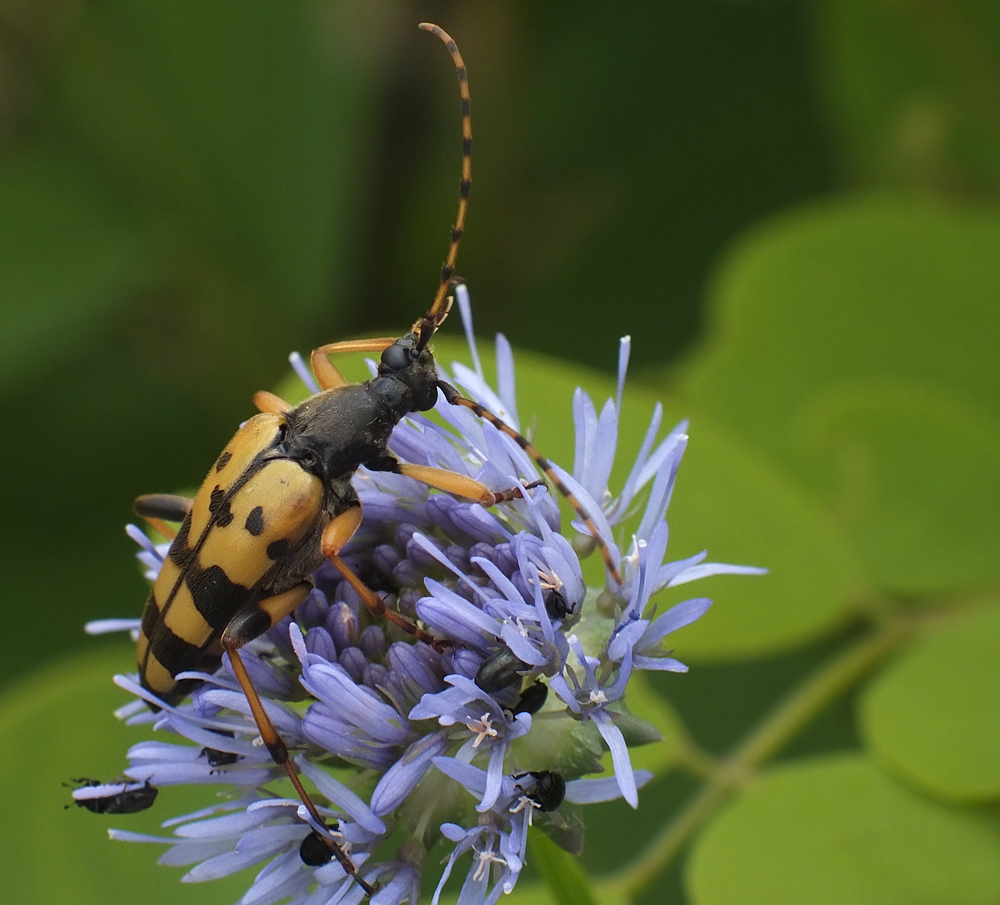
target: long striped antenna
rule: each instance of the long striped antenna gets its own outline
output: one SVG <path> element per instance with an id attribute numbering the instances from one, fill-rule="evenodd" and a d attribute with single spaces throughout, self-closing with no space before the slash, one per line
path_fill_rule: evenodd
<path id="1" fill-rule="evenodd" d="M 609 546 L 600 532 L 596 523 L 576 496 L 556 473 L 548 459 L 541 455 L 527 439 L 479 403 L 464 397 L 451 385 L 440 379 L 436 382 L 448 403 L 470 409 L 478 416 L 515 441 L 535 462 L 547 477 L 565 498 L 580 520 L 588 529 L 603 559 L 607 570 L 617 585 L 622 585 L 622 577 Z"/>
<path id="2" fill-rule="evenodd" d="M 455 42 L 443 29 L 433 23 L 420 23 L 419 28 L 432 33 L 444 42 L 454 62 L 459 82 L 461 98 L 463 144 L 462 149 L 462 169 L 457 217 L 451 232 L 451 238 L 447 258 L 441 269 L 440 282 L 432 306 L 423 320 L 430 321 L 435 329 L 443 322 L 451 306 L 451 299 L 447 294 L 453 275 L 459 247 L 463 233 L 471 184 L 471 152 L 472 146 L 471 105 L 466 67 Z"/>

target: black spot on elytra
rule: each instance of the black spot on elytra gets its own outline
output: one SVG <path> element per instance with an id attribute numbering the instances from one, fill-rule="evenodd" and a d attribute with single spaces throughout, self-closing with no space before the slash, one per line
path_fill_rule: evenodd
<path id="1" fill-rule="evenodd" d="M 220 456 L 216 463 L 215 470 L 217 473 L 222 471 L 231 460 L 232 458 L 232 453 L 228 451 L 224 451 Z"/>
<path id="2" fill-rule="evenodd" d="M 190 560 L 192 553 L 189 547 L 189 539 L 191 523 L 191 514 L 189 513 L 185 518 L 176 536 L 171 544 L 169 551 L 169 558 L 176 564 L 183 568 Z"/>
<path id="3" fill-rule="evenodd" d="M 291 543 L 286 539 L 280 539 L 269 544 L 266 549 L 266 555 L 273 561 L 278 561 L 288 556 L 291 548 Z"/>
<path id="4" fill-rule="evenodd" d="M 219 485 L 217 485 L 211 492 L 209 507 L 210 512 L 215 516 L 216 523 L 220 527 L 226 527 L 232 522 L 234 517 L 231 511 L 230 503 L 226 498 L 226 494 Z"/>
<path id="5" fill-rule="evenodd" d="M 245 529 L 254 537 L 260 536 L 263 532 L 264 528 L 263 507 L 257 505 L 248 515 L 245 524 Z"/>

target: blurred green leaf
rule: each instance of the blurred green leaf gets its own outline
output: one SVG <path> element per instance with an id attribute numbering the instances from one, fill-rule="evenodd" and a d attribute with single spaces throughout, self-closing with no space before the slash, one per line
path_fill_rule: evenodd
<path id="1" fill-rule="evenodd" d="M 828 0 L 818 5 L 814 33 L 821 52 L 816 57 L 835 127 L 850 169 L 865 181 L 947 191 L 1000 190 L 1000 6 L 990 0 L 935 0 L 913 3 L 860 0 Z"/>
<path id="2" fill-rule="evenodd" d="M 541 832 L 533 829 L 529 832 L 528 849 L 531 859 L 537 866 L 545 879 L 551 899 L 558 905 L 598 905 L 589 879 L 581 867 L 578 858 L 564 851 Z"/>
<path id="3" fill-rule="evenodd" d="M 855 540 L 860 558 L 874 583 L 905 593 L 978 586 L 1000 577 L 1000 481 L 1000 420 L 964 399 L 912 382 L 864 380 L 832 386 L 809 403 L 801 421 L 804 441 L 818 466 L 828 468 L 829 482 L 823 490 L 824 499 Z"/>
<path id="4" fill-rule="evenodd" d="M 845 509 L 842 485 L 826 501 L 843 521 L 875 578 L 893 590 L 936 590 L 995 574 L 999 563 L 990 564 L 978 545 L 962 554 L 959 539 L 941 540 L 955 528 L 956 513 L 970 506 L 975 529 L 990 524 L 983 542 L 995 545 L 996 522 L 976 499 L 993 468 L 1000 399 L 1000 358 L 995 351 L 1000 331 L 1000 272 L 1000 219 L 991 213 L 950 211 L 929 205 L 871 198 L 808 209 L 765 227 L 747 239 L 726 264 L 713 294 L 714 324 L 706 344 L 688 372 L 687 383 L 698 403 L 821 497 L 831 495 L 830 454 L 856 453 L 860 436 L 870 464 L 861 516 Z M 886 534 L 885 527 L 899 525 L 904 507 L 906 517 L 918 521 L 903 540 Z M 911 504 L 903 507 L 904 479 L 930 464 L 933 470 L 909 490 Z M 933 548 L 941 564 L 907 568 Z M 961 438 L 929 438 L 943 426 L 961 431 Z M 956 426 L 965 413 L 979 410 L 978 423 Z M 835 427 L 848 436 L 832 438 Z"/>
<path id="5" fill-rule="evenodd" d="M 188 265 L 224 272 L 247 294 L 252 291 L 300 308 L 330 303 L 323 296 L 330 279 L 331 265 L 348 251 L 346 230 L 335 233 L 336 200 L 356 177 L 357 105 L 365 81 L 364 70 L 338 72 L 324 57 L 321 4 L 313 2 L 284 7 L 254 0 L 234 6 L 181 0 L 155 0 L 140 5 L 116 0 L 84 9 L 65 46 L 54 91 L 58 108 L 96 153 L 96 162 L 149 220 L 151 231 L 167 243 L 166 252 L 186 256 Z"/>
<path id="6" fill-rule="evenodd" d="M 7 689 L 0 703 L 0 744 L 5 752 L 5 768 L 0 777 L 0 792 L 8 818 L 0 822 L 0 848 L 4 853 L 4 901 L 13 905 L 56 901 L 69 905 L 124 905 L 140 900 L 146 905 L 233 902 L 250 886 L 254 869 L 211 883 L 180 886 L 181 870 L 156 865 L 163 847 L 109 841 L 106 828 L 113 827 L 166 836 L 158 822 L 205 806 L 204 788 L 162 788 L 153 808 L 140 814 L 105 816 L 72 806 L 71 789 L 62 786 L 73 778 L 88 777 L 111 781 L 119 777 L 129 745 L 138 742 L 147 732 L 128 728 L 115 719 L 111 711 L 129 701 L 129 696 L 112 684 L 111 675 L 135 668 L 133 645 L 106 646 L 101 651 L 69 659 L 39 671 Z"/>
<path id="7" fill-rule="evenodd" d="M 919 797 L 895 783 L 861 757 L 840 756 L 783 767 L 766 774 L 728 807 L 706 830 L 696 844 L 687 870 L 687 886 L 694 905 L 800 905 L 806 901 L 812 905 L 901 905 L 918 901 L 924 905 L 992 905 L 1000 885 L 1000 830 L 976 812 L 947 807 Z"/>
<path id="8" fill-rule="evenodd" d="M 1000 798 L 1000 675 L 1000 607 L 993 606 L 979 612 L 943 632 L 928 637 L 906 652 L 866 689 L 860 709 L 862 731 L 875 752 L 895 768 L 936 795 L 970 801 Z"/>
<path id="9" fill-rule="evenodd" d="M 656 729 L 661 736 L 660 740 L 649 743 L 630 751 L 633 769 L 645 769 L 658 774 L 664 773 L 674 762 L 683 732 L 683 727 L 680 718 L 665 698 L 653 691 L 645 675 L 637 671 L 632 674 L 627 688 L 626 702 L 630 711 Z M 609 751 L 604 758 L 605 769 L 611 774 L 612 767 Z"/>
<path id="10" fill-rule="evenodd" d="M 669 636 L 681 659 L 727 659 L 776 652 L 818 637 L 843 621 L 856 598 L 863 593 L 849 545 L 839 528 L 805 493 L 739 439 L 713 425 L 708 417 L 694 416 L 689 445 L 677 479 L 677 486 L 668 516 L 672 547 L 679 556 L 707 547 L 710 560 L 766 567 L 770 571 L 764 576 L 717 576 L 664 591 L 662 609 L 675 600 L 708 595 L 716 601 L 705 617 Z"/>
<path id="11" fill-rule="evenodd" d="M 0 158 L 0 388 L 6 389 L 26 371 L 58 366 L 58 358 L 72 345 L 83 345 L 119 310 L 143 277 L 148 257 L 128 214 L 109 199 L 95 176 L 56 156 L 34 149 Z"/>

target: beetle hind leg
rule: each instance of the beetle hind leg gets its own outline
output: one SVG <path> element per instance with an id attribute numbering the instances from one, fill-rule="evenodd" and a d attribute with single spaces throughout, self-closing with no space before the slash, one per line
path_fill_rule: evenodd
<path id="1" fill-rule="evenodd" d="M 260 601 L 238 613 L 227 626 L 221 637 L 221 644 L 229 658 L 232 669 L 246 697 L 259 733 L 274 762 L 284 770 L 304 805 L 319 826 L 326 826 L 325 821 L 303 784 L 294 764 L 290 758 L 288 747 L 275 728 L 249 675 L 239 650 L 244 645 L 258 636 L 292 612 L 303 602 L 313 587 L 312 582 L 303 582 L 289 590 Z M 356 867 L 344 850 L 331 838 L 323 836 L 321 840 L 347 873 L 352 876 L 369 897 L 374 894 L 375 888 L 358 875 Z"/>
<path id="2" fill-rule="evenodd" d="M 134 511 L 140 516 L 152 527 L 164 537 L 171 540 L 176 536 L 176 530 L 166 523 L 173 522 L 180 523 L 184 521 L 191 509 L 194 501 L 185 497 L 167 494 L 149 494 L 138 497 L 133 504 Z"/>

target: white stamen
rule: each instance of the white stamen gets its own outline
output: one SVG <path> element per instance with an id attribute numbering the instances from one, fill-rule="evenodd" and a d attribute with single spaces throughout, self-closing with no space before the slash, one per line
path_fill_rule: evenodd
<path id="1" fill-rule="evenodd" d="M 507 864 L 506 860 L 491 850 L 481 851 L 474 850 L 474 854 L 479 859 L 479 864 L 473 878 L 476 881 L 481 880 L 489 869 L 490 863 L 506 866 Z"/>
<path id="2" fill-rule="evenodd" d="M 560 577 L 553 572 L 546 572 L 539 570 L 539 579 L 541 583 L 541 587 L 546 590 L 558 590 L 562 588 L 564 584 Z"/>
<path id="3" fill-rule="evenodd" d="M 526 808 L 530 808 L 528 815 L 528 823 L 531 827 L 534 809 L 540 809 L 541 805 L 530 798 L 526 795 L 521 795 L 518 799 L 516 805 L 509 809 L 509 813 L 514 814 L 518 813 Z"/>
<path id="4" fill-rule="evenodd" d="M 467 723 L 467 728 L 477 736 L 473 744 L 473 748 L 478 748 L 483 741 L 487 738 L 497 738 L 498 732 L 491 725 L 491 718 L 489 713 L 484 713 L 480 720 L 471 723 Z"/>

